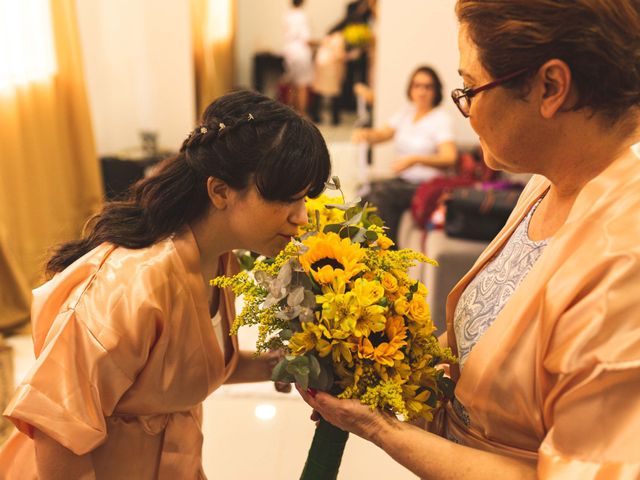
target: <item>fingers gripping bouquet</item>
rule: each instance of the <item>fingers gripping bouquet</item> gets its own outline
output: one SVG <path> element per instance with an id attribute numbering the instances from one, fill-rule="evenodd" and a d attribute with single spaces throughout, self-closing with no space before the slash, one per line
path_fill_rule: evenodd
<path id="1" fill-rule="evenodd" d="M 430 318 L 425 286 L 407 275 L 407 270 L 417 262 L 436 263 L 422 254 L 411 250 L 389 250 L 393 242 L 385 236 L 382 222 L 371 207 L 322 195 L 318 198 L 306 200 L 310 223 L 303 228 L 299 239 L 293 240 L 275 259 L 257 260 L 252 269 L 231 277 L 218 277 L 212 282 L 217 286 L 230 288 L 244 299 L 244 308 L 235 321 L 233 331 L 244 325 L 259 325 L 258 352 L 281 348 L 287 353 L 273 370 L 273 381 L 295 382 L 302 387 L 328 391 L 344 399 L 358 399 L 364 404 L 392 412 L 409 421 L 420 417 L 430 420 L 441 399 L 452 394 L 453 384 L 436 365 L 454 360 L 449 349 L 442 349 L 433 333 L 435 329 Z M 321 420 L 301 478 L 335 478 L 347 437 L 346 433 Z M 327 186 L 339 190 L 339 180 L 335 177 Z"/>

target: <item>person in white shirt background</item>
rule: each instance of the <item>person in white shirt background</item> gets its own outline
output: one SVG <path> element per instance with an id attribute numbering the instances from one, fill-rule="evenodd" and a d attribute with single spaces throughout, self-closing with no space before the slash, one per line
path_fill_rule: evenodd
<path id="1" fill-rule="evenodd" d="M 396 242 L 399 222 L 403 211 L 407 209 L 417 188 L 421 183 L 445 174 L 447 168 L 455 163 L 457 156 L 457 150 L 454 142 L 451 119 L 447 112 L 439 107 L 442 100 L 442 84 L 434 68 L 424 65 L 416 68 L 410 77 L 407 89 L 407 95 L 411 103 L 391 117 L 387 124 L 380 128 L 356 129 L 351 137 L 354 142 L 366 142 L 371 145 L 388 141 L 393 139 L 397 157 L 391 166 L 396 177 L 372 182 L 370 188 L 364 199 L 377 207 L 379 215 L 389 228 L 388 236 Z"/>
<path id="2" fill-rule="evenodd" d="M 283 55 L 286 79 L 291 84 L 290 103 L 299 113 L 304 114 L 308 103 L 308 89 L 313 79 L 313 73 L 312 52 L 310 44 L 311 33 L 307 17 L 303 9 L 304 0 L 292 0 L 292 7 L 284 15 L 284 40 Z"/>

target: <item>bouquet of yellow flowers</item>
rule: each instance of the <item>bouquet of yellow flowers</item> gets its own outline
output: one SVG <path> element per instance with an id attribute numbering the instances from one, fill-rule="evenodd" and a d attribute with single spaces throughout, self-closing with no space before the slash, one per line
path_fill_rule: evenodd
<path id="1" fill-rule="evenodd" d="M 370 27 L 365 23 L 351 23 L 345 27 L 343 31 L 343 35 L 346 43 L 352 47 L 364 47 L 370 44 L 373 37 Z"/>
<path id="2" fill-rule="evenodd" d="M 411 250 L 391 250 L 393 242 L 385 236 L 383 224 L 371 206 L 324 196 L 306 200 L 310 223 L 303 227 L 299 238 L 291 241 L 275 259 L 258 259 L 250 270 L 231 277 L 217 277 L 212 283 L 220 287 L 229 287 L 244 299 L 244 308 L 235 321 L 232 332 L 244 325 L 259 325 L 258 352 L 281 348 L 287 353 L 274 369 L 272 379 L 281 382 L 295 382 L 303 388 L 312 388 L 331 392 L 341 398 L 359 399 L 363 404 L 393 412 L 405 420 L 430 419 L 441 398 L 452 396 L 453 384 L 436 364 L 455 361 L 450 350 L 441 348 L 435 336 L 426 298 L 427 291 L 424 285 L 408 276 L 407 270 L 417 262 L 436 263 L 422 254 Z M 348 434 L 321 420 L 301 479 L 335 478 Z M 339 181 L 335 176 L 327 187 L 339 190 Z M 335 452 L 327 452 L 332 444 Z"/>

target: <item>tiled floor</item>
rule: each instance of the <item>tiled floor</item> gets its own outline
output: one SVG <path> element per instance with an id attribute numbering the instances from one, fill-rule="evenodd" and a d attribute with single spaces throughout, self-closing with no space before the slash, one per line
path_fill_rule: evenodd
<path id="1" fill-rule="evenodd" d="M 203 459 L 205 471 L 211 480 L 286 480 L 298 478 L 306 457 L 306 453 L 314 432 L 314 424 L 309 419 L 310 409 L 295 392 L 288 394 L 276 393 L 271 382 L 266 383 L 223 386 L 206 400 L 204 408 L 204 438 Z M 391 479 L 396 480 L 413 479 L 417 478 L 401 467 L 375 446 L 352 435 L 348 441 L 339 476 L 341 480 L 359 479 Z M 348 199 L 353 198 L 362 174 L 362 152 L 349 142 L 352 119 L 347 116 L 340 127 L 320 126 L 327 140 L 332 158 L 334 174 L 339 175 Z M 33 361 L 31 339 L 27 336 L 18 336 L 8 339 L 15 351 L 15 372 L 16 382 L 20 381 Z M 239 334 L 241 348 L 252 350 L 255 344 L 256 332 L 248 329 Z"/>

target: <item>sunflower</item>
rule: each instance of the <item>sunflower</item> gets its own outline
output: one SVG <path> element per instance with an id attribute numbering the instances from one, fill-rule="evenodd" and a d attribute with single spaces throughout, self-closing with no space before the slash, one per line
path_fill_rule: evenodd
<path id="1" fill-rule="evenodd" d="M 353 244 L 349 238 L 342 239 L 334 232 L 320 233 L 306 239 L 302 242 L 309 249 L 298 258 L 304 270 L 311 275 L 315 281 L 322 285 L 330 284 L 335 278 L 339 278 L 346 283 L 366 268 L 365 264 L 361 262 L 364 258 L 366 253 L 358 243 Z"/>

